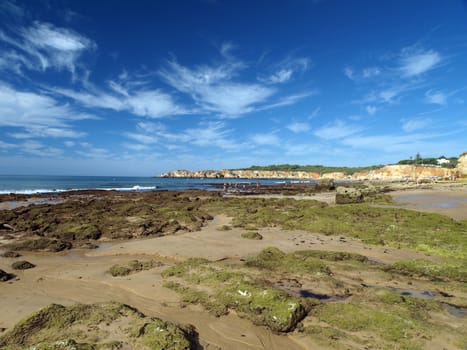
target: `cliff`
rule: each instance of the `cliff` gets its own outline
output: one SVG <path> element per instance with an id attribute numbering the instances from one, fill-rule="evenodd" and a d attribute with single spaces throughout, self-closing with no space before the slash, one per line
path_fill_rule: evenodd
<path id="1" fill-rule="evenodd" d="M 406 165 L 388 165 L 379 169 L 347 175 L 339 172 L 321 174 L 317 173 L 300 171 L 285 171 L 247 170 L 203 170 L 199 171 L 179 170 L 169 172 L 161 175 L 161 177 L 176 178 L 184 177 L 189 178 L 219 178 L 232 179 L 236 178 L 255 179 L 267 178 L 268 179 L 284 179 L 307 180 L 315 180 L 323 178 L 332 178 L 338 180 L 363 180 L 386 181 L 402 181 L 408 179 L 412 180 L 419 179 L 448 178 L 456 174 L 460 170 L 437 167 Z M 463 170 L 466 177 L 467 175 L 467 152 L 464 157 L 464 165 Z"/>
<path id="2" fill-rule="evenodd" d="M 467 152 L 465 152 L 459 156 L 458 161 L 457 168 L 456 168 L 458 176 L 461 177 L 467 177 Z"/>

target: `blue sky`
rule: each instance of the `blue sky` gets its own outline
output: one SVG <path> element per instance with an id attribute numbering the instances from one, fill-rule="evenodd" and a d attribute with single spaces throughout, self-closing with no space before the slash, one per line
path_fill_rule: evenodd
<path id="1" fill-rule="evenodd" d="M 467 1 L 395 0 L 365 1 L 300 0 L 286 1 L 203 0 L 129 1 L 3 0 L 0 5 L 0 174 L 155 175 L 174 169 L 220 169 L 284 163 L 356 166 L 393 163 L 420 153 L 423 157 L 456 156 L 467 150 Z"/>

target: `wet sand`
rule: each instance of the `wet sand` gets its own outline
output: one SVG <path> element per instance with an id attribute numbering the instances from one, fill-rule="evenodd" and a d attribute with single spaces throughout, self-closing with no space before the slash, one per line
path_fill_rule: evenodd
<path id="1" fill-rule="evenodd" d="M 437 213 L 449 216 L 457 220 L 467 220 L 467 184 L 435 184 L 430 188 L 401 190 L 390 193 L 396 202 L 398 203 L 404 208 L 417 210 L 425 212 Z"/>

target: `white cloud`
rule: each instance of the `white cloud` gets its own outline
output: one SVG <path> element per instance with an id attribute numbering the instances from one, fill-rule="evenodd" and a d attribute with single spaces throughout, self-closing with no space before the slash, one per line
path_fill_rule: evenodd
<path id="1" fill-rule="evenodd" d="M 136 144 L 124 143 L 123 146 L 128 149 L 132 151 L 146 151 L 151 149 L 148 145 L 142 144 Z"/>
<path id="2" fill-rule="evenodd" d="M 406 132 L 413 132 L 425 128 L 431 124 L 431 120 L 429 119 L 404 119 L 400 122 L 402 122 L 402 129 Z"/>
<path id="3" fill-rule="evenodd" d="M 110 151 L 104 148 L 95 147 L 93 144 L 85 142 L 81 142 L 80 145 L 83 149 L 84 150 L 77 150 L 76 153 L 77 154 L 85 158 L 96 159 L 109 159 L 113 158 L 113 156 Z"/>
<path id="4" fill-rule="evenodd" d="M 278 83 L 282 83 L 286 82 L 291 79 L 293 72 L 291 69 L 281 69 L 270 76 L 269 79 L 270 82 L 275 84 Z"/>
<path id="5" fill-rule="evenodd" d="M 4 150 L 14 148 L 17 146 L 14 144 L 8 143 L 0 140 L 0 149 L 6 149 Z"/>
<path id="6" fill-rule="evenodd" d="M 16 90 L 3 83 L 0 86 L 0 126 L 15 127 L 21 128 L 25 130 L 17 134 L 18 138 L 39 137 L 80 137 L 85 135 L 83 133 L 73 130 L 70 124 L 72 121 L 95 118 L 93 116 L 76 112 L 65 104 L 61 104 L 49 96 L 36 93 Z"/>
<path id="7" fill-rule="evenodd" d="M 35 141 L 27 141 L 19 145 L 19 149 L 23 152 L 29 154 L 42 157 L 58 157 L 62 155 L 64 150 L 53 147 L 50 147 L 39 142 Z"/>
<path id="8" fill-rule="evenodd" d="M 332 123 L 322 127 L 317 130 L 314 134 L 320 138 L 328 140 L 341 139 L 359 132 L 363 129 L 361 127 L 350 125 L 340 120 L 336 120 L 336 121 Z"/>
<path id="9" fill-rule="evenodd" d="M 66 69 L 71 72 L 74 77 L 77 67 L 77 60 L 86 51 L 94 50 L 97 46 L 93 41 L 82 35 L 70 29 L 57 27 L 49 23 L 35 22 L 29 27 L 20 27 L 14 28 L 14 32 L 10 35 L 0 30 L 0 40 L 9 45 L 13 52 L 8 58 L 10 63 L 17 68 L 18 64 L 32 70 L 44 71 L 51 68 L 58 70 Z"/>
<path id="10" fill-rule="evenodd" d="M 73 141 L 65 141 L 64 144 L 66 147 L 73 147 L 77 144 Z"/>
<path id="11" fill-rule="evenodd" d="M 310 126 L 308 123 L 300 122 L 294 122 L 286 126 L 289 130 L 295 133 L 305 132 L 310 130 Z"/>
<path id="12" fill-rule="evenodd" d="M 277 146 L 281 143 L 279 139 L 275 133 L 259 133 L 251 136 L 250 139 L 254 144 L 262 146 Z"/>
<path id="13" fill-rule="evenodd" d="M 236 74 L 239 64 L 226 64 L 215 67 L 202 66 L 195 69 L 190 69 L 181 65 L 174 61 L 169 61 L 166 69 L 161 70 L 159 74 L 167 83 L 183 93 L 189 94 L 198 105 L 204 110 L 221 114 L 225 116 L 236 117 L 254 111 L 259 104 L 263 103 L 276 92 L 274 89 L 253 83 L 239 83 L 231 81 L 232 77 Z"/>
<path id="14" fill-rule="evenodd" d="M 316 115 L 317 117 L 320 111 L 320 107 L 318 107 L 314 109 L 308 117 L 308 119 L 312 119 L 316 117 Z"/>
<path id="15" fill-rule="evenodd" d="M 39 137 L 50 138 L 78 138 L 82 137 L 87 134 L 83 132 L 78 132 L 68 128 L 62 128 L 42 126 L 31 126 L 33 127 L 24 126 L 25 132 L 13 133 L 8 134 L 14 138 L 20 139 L 35 138 Z"/>
<path id="16" fill-rule="evenodd" d="M 419 75 L 424 73 L 434 68 L 442 61 L 442 57 L 437 51 L 431 50 L 422 51 L 411 47 L 412 48 L 407 48 L 402 51 L 399 68 L 405 77 L 411 77 Z"/>
<path id="17" fill-rule="evenodd" d="M 430 90 L 425 93 L 425 100 L 426 102 L 431 104 L 446 105 L 447 103 L 447 95 L 440 91 L 436 91 Z"/>
<path id="18" fill-rule="evenodd" d="M 294 75 L 305 72 L 308 68 L 310 64 L 310 60 L 304 57 L 298 58 L 287 57 L 287 58 L 276 64 L 274 64 L 274 72 L 266 78 L 259 78 L 259 80 L 267 83 L 276 84 L 284 83 L 292 79 Z"/>
<path id="19" fill-rule="evenodd" d="M 88 107 L 94 107 L 107 109 L 111 109 L 117 111 L 128 111 L 136 115 L 144 117 L 157 118 L 174 115 L 183 114 L 188 114 L 189 112 L 175 103 L 170 95 L 158 90 L 141 90 L 133 92 L 129 91 L 117 84 L 112 84 L 112 90 L 118 90 L 118 96 L 102 91 L 96 89 L 90 92 L 84 91 L 74 91 L 69 89 L 57 88 L 47 88 L 51 91 L 70 98 Z"/>
<path id="20" fill-rule="evenodd" d="M 345 67 L 344 69 L 344 73 L 347 77 L 348 79 L 353 80 L 355 79 L 354 73 L 353 69 L 349 67 Z"/>
<path id="21" fill-rule="evenodd" d="M 152 145 L 156 144 L 161 147 L 172 149 L 175 147 L 180 148 L 180 144 L 194 145 L 204 147 L 218 147 L 225 150 L 237 150 L 244 146 L 233 141 L 231 137 L 232 130 L 226 128 L 226 124 L 220 121 L 202 122 L 196 127 L 188 128 L 177 133 L 169 132 L 165 126 L 159 123 L 140 122 L 136 125 L 137 133 L 128 132 L 123 134 L 126 137 L 138 142 L 141 145 Z M 179 145 L 174 146 L 168 142 L 177 142 Z M 140 146 L 130 146 L 137 149 Z"/>
<path id="22" fill-rule="evenodd" d="M 363 70 L 362 74 L 363 78 L 371 78 L 380 75 L 381 71 L 378 67 L 370 67 L 363 69 Z"/>
<path id="23" fill-rule="evenodd" d="M 374 115 L 376 113 L 377 109 L 378 108 L 372 105 L 368 105 L 367 107 L 366 105 L 366 110 L 369 115 Z"/>

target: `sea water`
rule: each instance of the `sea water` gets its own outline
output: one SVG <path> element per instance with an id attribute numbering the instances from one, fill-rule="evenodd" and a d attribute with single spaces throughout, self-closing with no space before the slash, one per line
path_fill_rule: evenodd
<path id="1" fill-rule="evenodd" d="M 0 175 L 0 194 L 12 193 L 25 194 L 60 192 L 75 190 L 83 190 L 87 189 L 129 191 L 175 190 L 196 189 L 203 189 L 212 190 L 217 189 L 224 183 L 253 183 L 270 184 L 279 183 L 279 180 L 267 179 L 254 180 L 242 179 L 204 179 L 182 178 L 165 178 L 143 177 L 97 176 L 48 176 L 40 175 L 36 176 L 32 175 Z M 280 183 L 285 183 L 281 179 Z"/>

